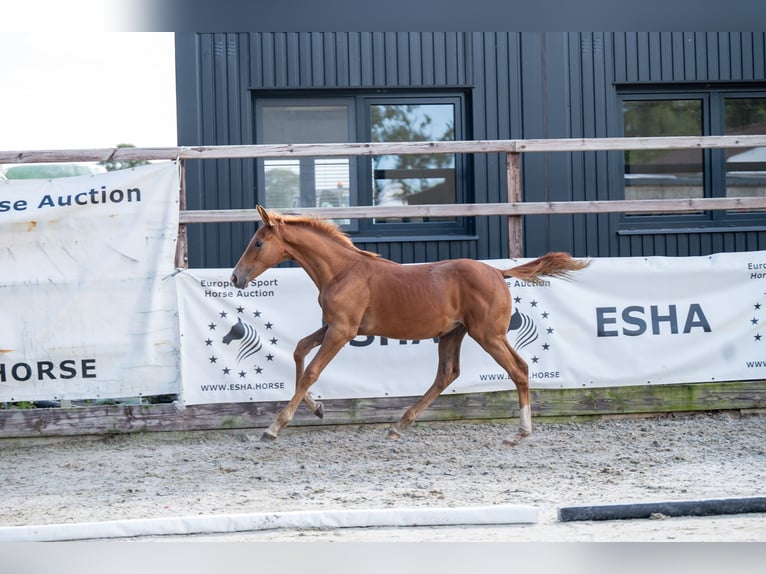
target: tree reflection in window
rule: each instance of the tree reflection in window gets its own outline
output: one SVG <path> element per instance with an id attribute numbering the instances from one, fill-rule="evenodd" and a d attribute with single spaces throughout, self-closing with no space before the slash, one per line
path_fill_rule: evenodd
<path id="1" fill-rule="evenodd" d="M 376 156 L 372 160 L 373 206 L 440 204 L 452 204 L 456 202 L 455 178 L 455 154 L 409 154 Z M 370 126 L 371 142 L 455 141 L 455 112 L 453 104 L 371 104 L 370 109 Z M 455 218 L 376 218 L 375 223 L 452 220 Z"/>

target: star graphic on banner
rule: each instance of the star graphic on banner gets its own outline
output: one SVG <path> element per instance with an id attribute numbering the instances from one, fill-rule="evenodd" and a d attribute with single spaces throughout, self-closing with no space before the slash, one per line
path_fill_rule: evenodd
<path id="1" fill-rule="evenodd" d="M 546 290 L 538 290 L 524 292 L 529 296 L 521 296 L 515 293 L 511 294 L 513 302 L 513 311 L 507 331 L 507 336 L 512 347 L 524 357 L 531 366 L 535 366 L 534 372 L 530 369 L 530 380 L 534 383 L 541 383 L 541 373 L 559 372 L 550 364 L 557 361 L 555 331 L 554 327 L 556 310 L 549 307 Z"/>
<path id="2" fill-rule="evenodd" d="M 749 320 L 751 325 L 752 326 L 757 328 L 759 324 L 760 320 L 759 318 L 754 316 Z M 762 305 L 759 301 L 752 305 L 755 312 L 759 312 Z M 761 334 L 756 332 L 753 336 L 755 342 L 760 342 L 762 338 Z"/>
<path id="3" fill-rule="evenodd" d="M 209 364 L 216 369 L 221 377 L 235 376 L 241 379 L 264 376 L 269 368 L 264 369 L 263 362 L 272 363 L 276 361 L 276 356 L 273 352 L 261 355 L 261 337 L 259 332 L 261 329 L 274 330 L 274 323 L 270 321 L 263 321 L 263 312 L 259 309 L 247 309 L 247 304 L 230 307 L 218 308 L 215 312 L 215 318 L 206 324 L 205 329 L 210 335 L 199 339 L 203 347 L 211 350 L 206 355 Z M 275 333 L 262 341 L 264 345 L 268 343 L 272 349 L 278 347 L 279 339 Z M 212 333 L 220 331 L 220 336 Z"/>

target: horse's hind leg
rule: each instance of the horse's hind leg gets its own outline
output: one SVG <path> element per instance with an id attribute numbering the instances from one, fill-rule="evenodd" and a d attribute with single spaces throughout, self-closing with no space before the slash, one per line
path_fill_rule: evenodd
<path id="1" fill-rule="evenodd" d="M 440 337 L 438 348 L 438 367 L 436 376 L 432 385 L 424 395 L 412 406 L 408 409 L 400 419 L 389 431 L 388 436 L 393 439 L 400 439 L 404 429 L 415 421 L 420 414 L 432 403 L 435 398 L 459 376 L 460 367 L 459 363 L 461 343 L 466 333 L 465 328 L 461 325 L 452 331 Z"/>
<path id="2" fill-rule="evenodd" d="M 502 442 L 509 446 L 516 445 L 523 438 L 530 435 L 532 430 L 528 375 L 528 365 L 520 355 L 511 347 L 504 334 L 500 334 L 485 339 L 474 337 L 485 350 L 504 368 L 515 384 L 518 393 L 520 413 L 520 428 L 512 438 L 506 439 Z"/>

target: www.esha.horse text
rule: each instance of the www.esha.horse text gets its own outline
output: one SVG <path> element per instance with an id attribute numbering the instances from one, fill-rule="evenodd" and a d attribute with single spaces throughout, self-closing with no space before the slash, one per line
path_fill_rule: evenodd
<path id="1" fill-rule="evenodd" d="M 0 213 L 14 211 L 26 211 L 36 205 L 36 209 L 40 209 L 71 206 L 76 205 L 82 206 L 89 205 L 125 203 L 141 202 L 141 188 L 116 189 L 107 190 L 106 186 L 102 186 L 98 189 L 92 188 L 88 191 L 72 194 L 57 195 L 45 194 L 39 201 L 31 203 L 25 199 L 7 200 L 0 200 Z"/>

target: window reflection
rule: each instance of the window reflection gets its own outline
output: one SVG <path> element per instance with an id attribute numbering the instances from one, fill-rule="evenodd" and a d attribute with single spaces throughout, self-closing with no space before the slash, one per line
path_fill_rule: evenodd
<path id="1" fill-rule="evenodd" d="M 625 177 L 625 199 L 664 199 L 699 198 L 704 196 L 704 158 L 702 150 L 691 149 L 661 150 L 628 150 L 624 151 Z M 629 137 L 696 136 L 703 136 L 702 99 L 676 99 L 672 100 L 640 100 L 623 102 L 624 136 Z"/>
<path id="2" fill-rule="evenodd" d="M 766 147 L 730 149 L 726 151 L 726 196 L 731 197 L 757 197 L 766 196 Z M 726 98 L 724 102 L 725 122 L 725 135 L 749 135 L 766 133 L 766 98 Z"/>
<path id="3" fill-rule="evenodd" d="M 455 177 L 455 156 L 451 154 L 380 155 L 372 159 L 373 206 L 441 204 L 454 204 L 456 200 Z M 370 120 L 371 142 L 451 141 L 455 139 L 455 112 L 453 104 L 371 104 L 370 109 Z M 432 218 L 376 218 L 376 223 L 427 221 L 453 221 L 454 218 Z"/>

